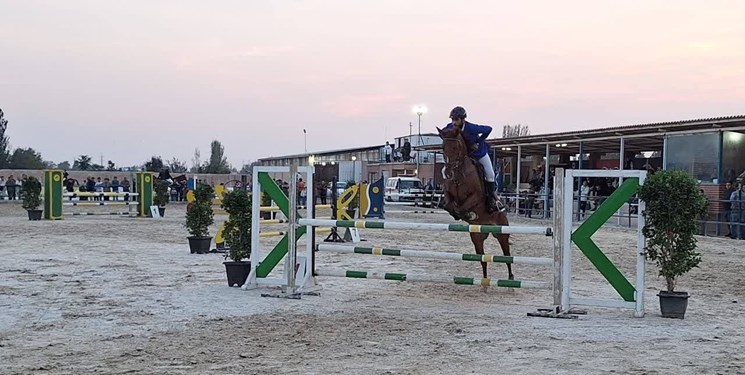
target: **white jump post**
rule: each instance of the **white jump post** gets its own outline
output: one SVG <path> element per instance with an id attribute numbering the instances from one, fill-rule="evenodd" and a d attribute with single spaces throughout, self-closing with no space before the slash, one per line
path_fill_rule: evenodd
<path id="1" fill-rule="evenodd" d="M 312 187 L 314 168 L 310 166 L 300 166 L 294 165 L 294 171 L 289 167 L 278 167 L 258 166 L 254 168 L 252 175 L 252 233 L 251 270 L 245 282 L 242 286 L 243 290 L 251 289 L 261 286 L 277 286 L 283 289 L 289 295 L 301 293 L 314 286 L 310 259 L 312 258 L 313 250 L 311 241 L 307 241 L 305 250 L 298 253 L 295 239 L 300 226 L 296 225 L 297 221 L 297 174 L 303 174 L 308 186 Z M 276 187 L 262 187 L 262 180 L 271 185 L 275 184 L 269 173 L 276 173 L 289 174 L 291 184 L 289 197 L 278 197 L 283 201 L 287 199 L 288 232 L 279 232 L 261 233 L 261 195 L 262 189 L 273 188 L 277 194 L 283 195 Z M 267 251 L 261 247 L 260 239 L 268 236 L 286 236 L 271 251 Z M 280 277 L 270 276 L 269 273 L 280 260 L 284 262 L 284 271 Z M 313 188 L 308 188 L 306 198 L 308 202 L 313 202 Z M 312 216 L 315 207 L 311 204 L 306 204 L 308 216 Z M 286 240 L 286 248 L 281 244 Z M 262 268 L 262 264 L 272 266 Z"/>
<path id="2" fill-rule="evenodd" d="M 572 296 L 572 261 L 573 249 L 572 242 L 579 244 L 578 239 L 573 239 L 573 188 L 574 178 L 580 178 L 584 177 L 638 179 L 639 185 L 643 185 L 647 171 L 631 170 L 571 170 L 561 171 L 564 175 L 562 188 L 557 195 L 563 195 L 562 219 L 556 221 L 556 232 L 561 234 L 554 240 L 561 243 L 562 252 L 560 261 L 561 265 L 560 298 L 555 297 L 555 303 L 559 302 L 559 309 L 564 312 L 570 311 L 573 306 L 585 306 L 634 309 L 634 317 L 643 317 L 645 313 L 644 302 L 645 274 L 646 270 L 645 239 L 642 234 L 644 223 L 643 212 L 645 205 L 643 201 L 639 201 L 639 205 L 637 221 L 637 241 L 635 285 L 631 285 L 612 263 L 600 252 L 596 252 L 590 260 L 606 278 L 615 289 L 621 293 L 618 284 L 625 284 L 626 290 L 633 288 L 633 298 L 626 297 L 624 301 L 595 298 L 584 298 Z M 611 206 L 619 202 L 610 202 L 613 195 L 582 224 L 594 221 L 589 227 L 600 227 L 607 219 L 602 222 L 593 220 L 595 215 L 602 218 L 603 214 L 601 211 L 606 203 L 610 203 L 608 210 L 617 210 Z M 556 176 L 558 181 L 560 169 L 556 169 Z M 590 253 L 585 253 L 586 257 L 591 258 Z M 623 188 L 622 184 L 614 194 Z M 632 186 L 625 194 L 626 196 L 631 191 Z M 590 238 L 583 238 L 586 242 Z M 595 229 L 591 229 L 593 234 Z"/>

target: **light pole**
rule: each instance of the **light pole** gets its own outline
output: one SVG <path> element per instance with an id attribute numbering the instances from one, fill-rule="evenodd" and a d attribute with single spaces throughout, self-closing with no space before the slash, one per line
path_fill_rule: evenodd
<path id="1" fill-rule="evenodd" d="M 417 114 L 418 116 L 418 134 L 421 141 L 421 116 L 427 112 L 427 108 L 423 105 L 413 106 L 413 112 Z"/>
<path id="2" fill-rule="evenodd" d="M 356 174 L 356 162 L 357 158 L 354 154 L 351 158 L 351 159 L 353 162 L 353 174 L 352 179 L 356 181 L 359 185 L 359 181 L 357 181 Z"/>
<path id="3" fill-rule="evenodd" d="M 427 108 L 423 105 L 418 105 L 413 107 L 413 112 L 418 115 L 418 139 L 417 146 L 421 146 L 422 141 L 421 134 L 421 116 L 427 112 Z M 417 151 L 416 161 L 417 165 L 416 169 L 417 177 L 419 176 L 419 166 L 420 160 L 419 151 Z"/>
<path id="4" fill-rule="evenodd" d="M 307 134 L 306 129 L 303 129 L 304 137 L 304 148 L 306 156 L 308 154 L 307 149 Z"/>

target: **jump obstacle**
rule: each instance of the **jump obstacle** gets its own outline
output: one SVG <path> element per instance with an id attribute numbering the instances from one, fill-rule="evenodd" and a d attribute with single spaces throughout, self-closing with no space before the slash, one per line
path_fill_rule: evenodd
<path id="1" fill-rule="evenodd" d="M 267 254 L 260 248 L 257 215 L 253 215 L 255 221 L 251 259 L 252 269 L 242 288 L 247 289 L 265 285 L 281 286 L 286 297 L 315 289 L 317 276 L 376 279 L 406 281 L 421 281 L 518 288 L 548 288 L 553 290 L 553 303 L 555 312 L 566 312 L 577 306 L 588 306 L 633 309 L 636 317 L 644 317 L 644 274 L 645 270 L 644 237 L 640 234 L 645 220 L 640 216 L 638 220 L 636 279 L 632 285 L 591 239 L 592 235 L 630 198 L 636 193 L 646 177 L 646 172 L 618 170 L 571 170 L 555 169 L 554 222 L 552 227 L 489 226 L 485 225 L 412 223 L 351 220 L 301 219 L 297 212 L 296 200 L 287 198 L 268 176 L 268 172 L 289 172 L 287 167 L 258 167 L 254 177 L 254 197 L 262 190 L 268 192 L 282 212 L 290 218 L 288 234 Z M 340 227 L 378 229 L 450 231 L 476 233 L 494 233 L 539 234 L 553 237 L 553 258 L 539 258 L 451 253 L 431 251 L 355 247 L 321 244 L 314 246 L 315 237 L 305 243 L 305 248 L 298 257 L 296 241 L 304 234 L 312 233 L 315 225 L 332 225 Z M 518 264 L 524 263 L 553 267 L 553 282 L 502 280 L 452 276 L 421 275 L 370 270 L 339 270 L 316 268 L 315 251 L 420 258 L 441 258 L 464 261 L 487 261 Z M 611 196 L 587 219 L 575 230 L 571 227 L 574 202 L 572 188 L 575 178 L 606 177 L 625 179 Z M 576 298 L 572 292 L 572 242 L 583 253 L 623 299 Z M 304 172 L 311 184 L 313 168 L 292 166 L 289 170 L 292 176 L 297 171 Z M 282 261 L 286 262 L 282 277 L 269 277 L 270 272 Z M 258 212 L 259 207 L 255 199 L 254 213 Z M 312 192 L 308 191 L 308 199 L 312 201 Z M 639 202 L 641 212 L 644 208 L 644 202 Z"/>
<path id="2" fill-rule="evenodd" d="M 332 200 L 336 204 L 319 204 L 313 205 L 314 210 L 323 209 L 331 209 L 333 216 L 351 219 L 346 210 L 350 205 L 354 198 L 359 195 L 360 199 L 360 214 L 366 217 L 383 217 L 383 194 L 384 180 L 382 178 L 372 184 L 360 184 L 351 186 L 344 191 L 337 199 L 335 189 L 332 192 Z M 215 243 L 218 250 L 225 250 L 224 231 L 224 223 L 218 230 L 215 236 Z M 225 191 L 225 187 L 221 185 L 215 188 L 216 198 L 212 200 L 213 205 L 220 205 Z M 278 206 L 258 206 L 258 212 L 276 212 L 284 214 Z M 260 232 L 259 237 L 269 237 L 284 236 L 288 232 L 282 231 Z M 340 238 L 336 233 L 336 227 L 329 228 L 316 228 L 315 233 L 331 233 L 330 237 L 336 237 Z M 289 222 L 285 219 L 260 219 L 258 224 L 279 224 Z M 307 210 L 309 206 L 301 205 L 295 205 L 296 210 Z M 193 193 L 187 194 L 187 201 L 191 202 L 194 198 Z"/>
<path id="3" fill-rule="evenodd" d="M 132 211 L 126 213 L 120 212 L 97 213 L 85 212 L 63 212 L 63 206 L 118 206 L 137 207 L 136 214 L 141 217 L 151 217 L 150 207 L 153 203 L 153 172 L 137 172 L 133 180 L 135 185 L 136 193 L 94 192 L 80 192 L 72 193 L 64 192 L 63 185 L 63 170 L 44 170 L 44 218 L 48 220 L 62 220 L 65 215 L 130 215 Z M 70 201 L 77 197 L 102 197 L 137 198 L 137 201 Z"/>

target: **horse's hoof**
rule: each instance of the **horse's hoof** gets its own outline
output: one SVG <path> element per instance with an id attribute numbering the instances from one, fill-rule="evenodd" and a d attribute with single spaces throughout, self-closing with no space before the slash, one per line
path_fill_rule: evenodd
<path id="1" fill-rule="evenodd" d="M 510 280 L 514 280 L 514 275 L 509 275 L 508 278 Z"/>
<path id="2" fill-rule="evenodd" d="M 476 220 L 478 216 L 473 212 L 470 212 L 466 215 L 467 219 L 468 220 Z"/>

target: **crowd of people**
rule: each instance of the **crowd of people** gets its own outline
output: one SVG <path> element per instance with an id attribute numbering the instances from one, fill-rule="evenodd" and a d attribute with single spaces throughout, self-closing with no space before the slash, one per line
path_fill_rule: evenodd
<path id="1" fill-rule="evenodd" d="M 13 175 L 9 175 L 6 181 L 5 176 L 0 176 L 0 200 L 17 200 L 21 199 L 21 195 L 22 187 L 28 178 L 26 174 L 22 174 L 20 179 L 16 179 Z"/>

